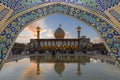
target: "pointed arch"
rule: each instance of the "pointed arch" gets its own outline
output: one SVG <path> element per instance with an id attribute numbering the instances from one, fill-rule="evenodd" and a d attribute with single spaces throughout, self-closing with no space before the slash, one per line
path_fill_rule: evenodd
<path id="1" fill-rule="evenodd" d="M 4 27 L 0 35 L 0 63 L 2 64 L 8 56 L 11 49 L 16 39 L 19 34 L 26 26 L 30 24 L 30 23 L 47 16 L 50 15 L 59 13 L 62 14 L 67 15 L 81 21 L 86 24 L 88 25 L 99 34 L 100 38 L 103 40 L 104 44 L 106 47 L 108 51 L 111 55 L 116 61 L 118 63 L 120 63 L 120 35 L 117 30 L 115 30 L 114 26 L 109 20 L 104 17 L 100 15 L 95 12 L 89 10 L 85 8 L 62 2 L 55 2 L 51 3 L 48 3 L 39 5 L 34 7 L 21 12 L 15 15 L 8 20 L 4 26 Z"/>

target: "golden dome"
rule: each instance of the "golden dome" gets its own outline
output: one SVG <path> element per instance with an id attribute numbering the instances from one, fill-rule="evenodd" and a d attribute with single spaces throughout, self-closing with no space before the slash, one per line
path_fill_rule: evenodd
<path id="1" fill-rule="evenodd" d="M 65 35 L 65 33 L 61 27 L 60 27 L 58 28 L 57 28 L 54 34 L 55 38 L 58 39 L 63 39 Z"/>

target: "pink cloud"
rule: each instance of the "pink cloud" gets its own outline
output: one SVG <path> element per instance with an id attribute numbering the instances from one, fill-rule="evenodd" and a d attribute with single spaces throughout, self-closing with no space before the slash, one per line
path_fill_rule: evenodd
<path id="1" fill-rule="evenodd" d="M 70 38 L 70 33 L 68 32 L 65 33 L 65 38 Z"/>
<path id="2" fill-rule="evenodd" d="M 48 28 L 46 36 L 49 38 L 53 38 L 54 36 L 53 32 L 50 28 L 49 30 Z"/>
<path id="3" fill-rule="evenodd" d="M 33 37 L 36 37 L 37 35 L 36 28 L 31 26 L 32 25 L 28 26 L 25 30 Z"/>
<path id="4" fill-rule="evenodd" d="M 39 26 L 41 29 L 40 34 L 41 34 L 48 31 L 47 28 L 48 30 L 46 23 L 45 25 L 45 21 L 44 20 L 40 20 L 38 21 L 33 23 L 25 28 L 25 30 L 33 37 L 31 38 L 36 38 L 37 35 L 36 28 L 37 27 Z"/>

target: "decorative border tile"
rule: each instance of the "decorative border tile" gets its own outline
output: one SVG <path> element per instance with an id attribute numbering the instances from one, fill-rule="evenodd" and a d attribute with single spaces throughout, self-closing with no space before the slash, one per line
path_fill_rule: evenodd
<path id="1" fill-rule="evenodd" d="M 7 7 L 2 4 L 0 4 L 0 29 L 2 28 L 1 25 L 4 24 L 5 21 L 9 18 L 13 11 L 12 9 L 11 11 L 11 9 Z M 1 32 L 2 31 L 0 31 L 0 32 Z"/>
<path id="2" fill-rule="evenodd" d="M 120 22 L 120 14 L 118 14 L 115 10 L 111 9 L 110 11 L 109 9 L 109 13 L 119 22 Z"/>
<path id="3" fill-rule="evenodd" d="M 0 13 L 0 21 L 2 21 L 2 19 L 6 16 L 9 11 L 8 9 L 4 8 Z"/>
<path id="4" fill-rule="evenodd" d="M 120 1 L 120 0 L 1 0 L 0 3 L 2 3 L 8 7 L 9 7 L 14 10 L 14 14 L 16 14 L 22 11 L 33 7 L 39 5 L 46 3 L 55 2 L 63 2 L 76 5 L 82 6 L 95 11 L 104 15 L 103 11 L 104 11 L 113 6 L 118 4 Z"/>

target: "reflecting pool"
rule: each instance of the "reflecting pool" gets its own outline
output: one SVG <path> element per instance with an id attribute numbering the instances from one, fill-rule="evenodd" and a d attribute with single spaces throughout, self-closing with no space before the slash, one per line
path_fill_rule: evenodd
<path id="1" fill-rule="evenodd" d="M 18 60 L 12 61 L 5 63 L 3 67 L 1 68 L 0 73 L 0 80 L 120 80 L 120 68 L 113 62 L 106 61 L 98 59 L 91 58 L 86 56 L 41 56 L 39 55 L 35 56 L 36 55 L 24 58 Z"/>

